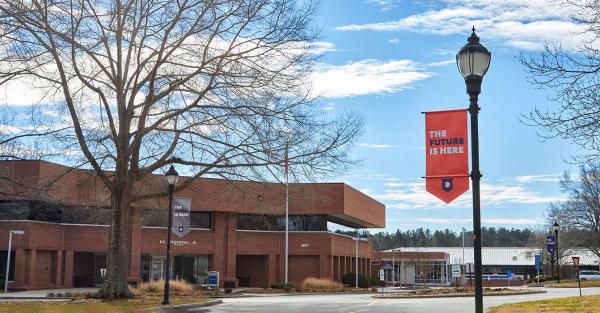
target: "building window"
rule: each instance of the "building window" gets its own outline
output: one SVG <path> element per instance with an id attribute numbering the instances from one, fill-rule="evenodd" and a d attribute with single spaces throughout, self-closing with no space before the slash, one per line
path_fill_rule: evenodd
<path id="1" fill-rule="evenodd" d="M 211 220 L 212 220 L 210 212 L 197 212 L 194 211 L 190 212 L 190 224 L 191 228 L 200 228 L 211 229 Z"/>
<path id="2" fill-rule="evenodd" d="M 253 230 L 276 231 L 285 231 L 285 217 L 277 215 L 245 214 L 237 214 L 237 229 L 242 230 Z M 325 216 L 319 215 L 291 215 L 289 218 L 289 231 L 327 231 L 327 220 Z"/>
<path id="3" fill-rule="evenodd" d="M 5 251 L 0 251 L 0 280 L 3 284 L 4 283 L 6 276 L 6 268 L 7 254 L 7 250 L 3 250 Z M 15 251 L 11 251 L 10 269 L 9 271 L 8 280 L 10 281 L 14 281 L 15 256 Z M 4 285 L 2 284 L 1 288 L 4 288 Z"/>

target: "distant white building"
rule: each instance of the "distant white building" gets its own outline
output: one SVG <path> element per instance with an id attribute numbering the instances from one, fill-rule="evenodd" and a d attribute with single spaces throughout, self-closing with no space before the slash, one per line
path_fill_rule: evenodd
<path id="1" fill-rule="evenodd" d="M 387 282 L 397 282 L 404 284 L 447 285 L 452 281 L 451 269 L 452 265 L 463 265 L 469 263 L 474 263 L 473 247 L 403 247 L 383 251 L 375 253 L 372 264 L 375 270 L 384 269 Z M 535 267 L 535 254 L 541 254 L 540 248 L 528 247 L 483 247 L 482 252 L 482 260 L 484 280 L 490 281 L 525 280 L 534 277 L 537 273 Z M 580 256 L 580 268 L 587 269 L 600 269 L 600 257 L 586 249 L 569 249 L 560 261 L 561 267 L 561 276 L 565 278 L 575 276 L 571 256 Z M 542 260 L 543 268 L 541 274 L 553 274 L 554 268 L 548 260 Z M 513 273 L 508 277 L 507 272 Z M 465 272 L 464 265 L 462 272 Z"/>

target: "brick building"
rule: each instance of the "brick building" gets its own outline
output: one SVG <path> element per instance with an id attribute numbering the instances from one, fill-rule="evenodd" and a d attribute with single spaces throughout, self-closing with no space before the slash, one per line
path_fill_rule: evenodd
<path id="1" fill-rule="evenodd" d="M 1 161 L 0 166 L 0 219 L 0 280 L 4 279 L 9 230 L 23 230 L 25 235 L 13 236 L 9 285 L 11 289 L 35 289 L 100 285 L 102 281 L 100 270 L 106 267 L 106 256 L 110 216 L 108 192 L 92 171 L 75 169 L 43 161 Z M 172 235 L 172 276 L 197 284 L 205 283 L 206 271 L 219 271 L 222 285 L 226 283 L 241 286 L 262 286 L 269 283 L 282 282 L 284 275 L 284 188 L 281 184 L 261 183 L 212 179 L 197 179 L 190 187 L 175 195 L 192 198 L 191 232 L 181 238 Z M 355 243 L 353 238 L 329 232 L 327 228 L 329 222 L 356 228 L 385 227 L 385 206 L 344 183 L 310 183 L 306 184 L 290 184 L 289 195 L 290 228 L 289 251 L 289 281 L 297 284 L 307 277 L 329 278 L 339 281 L 346 272 L 355 271 Z M 125 243 L 131 250 L 128 279 L 133 283 L 161 278 L 165 267 L 167 199 L 155 199 L 137 203 L 132 207 L 131 241 Z M 370 276 L 372 249 L 371 243 L 360 241 L 358 271 Z M 166 184 L 163 177 L 156 175 L 150 178 L 154 184 Z"/>

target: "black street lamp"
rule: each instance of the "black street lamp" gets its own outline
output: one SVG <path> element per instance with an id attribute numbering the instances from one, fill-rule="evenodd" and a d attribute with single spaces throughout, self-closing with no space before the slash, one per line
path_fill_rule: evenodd
<path id="1" fill-rule="evenodd" d="M 162 304 L 165 305 L 170 303 L 169 299 L 170 277 L 170 244 L 172 224 L 172 210 L 173 194 L 178 178 L 178 174 L 173 165 L 171 165 L 169 169 L 165 174 L 167 180 L 168 186 L 168 216 L 167 239 L 166 245 L 167 247 L 166 266 L 165 277 L 164 292 L 164 296 Z"/>
<path id="2" fill-rule="evenodd" d="M 556 257 L 557 277 L 557 282 L 560 283 L 560 269 L 559 254 L 558 235 L 560 227 L 560 226 L 556 220 L 553 225 L 554 233 L 555 231 L 556 243 Z"/>
<path id="3" fill-rule="evenodd" d="M 457 53 L 456 58 L 458 68 L 465 80 L 467 93 L 469 97 L 470 104 L 469 108 L 471 127 L 471 146 L 472 168 L 471 176 L 473 187 L 473 231 L 474 253 L 475 287 L 475 313 L 483 313 L 482 267 L 481 246 L 481 227 L 480 204 L 480 182 L 481 174 L 479 170 L 479 152 L 478 129 L 478 113 L 480 109 L 478 105 L 478 96 L 481 91 L 481 85 L 483 77 L 486 73 L 489 67 L 491 59 L 491 54 L 484 46 L 479 43 L 479 38 L 475 33 L 475 28 L 473 27 L 471 36 L 468 39 L 468 43 Z"/>

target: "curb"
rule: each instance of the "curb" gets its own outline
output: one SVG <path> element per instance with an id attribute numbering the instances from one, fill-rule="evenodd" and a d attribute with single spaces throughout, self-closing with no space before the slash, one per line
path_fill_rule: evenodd
<path id="1" fill-rule="evenodd" d="M 401 296 L 380 296 L 374 295 L 373 298 L 382 299 L 408 299 L 431 298 L 446 298 L 469 297 L 474 297 L 474 294 L 447 294 L 445 295 L 423 295 Z M 526 295 L 535 294 L 548 293 L 545 291 L 527 291 L 527 292 L 502 294 L 496 293 L 484 294 L 482 295 L 488 297 L 491 296 L 511 296 Z"/>
<path id="2" fill-rule="evenodd" d="M 187 312 L 191 310 L 213 306 L 219 304 L 220 304 L 224 301 L 220 299 L 218 300 L 212 300 L 204 302 L 198 303 L 182 304 L 178 305 L 174 305 L 167 307 L 160 307 L 161 312 Z"/>
<path id="3" fill-rule="evenodd" d="M 326 292 L 323 292 L 319 293 L 286 293 L 264 294 L 255 294 L 249 293 L 241 294 L 236 297 L 255 297 L 276 296 L 296 296 L 317 295 L 354 295 L 354 294 L 358 295 L 362 295 L 375 294 L 375 292 L 332 292 L 328 293 Z"/>

